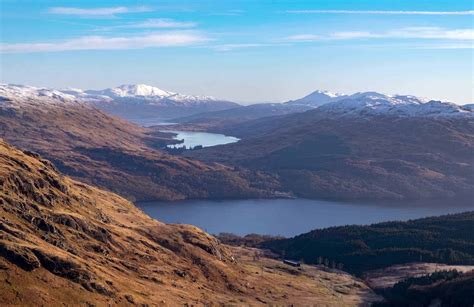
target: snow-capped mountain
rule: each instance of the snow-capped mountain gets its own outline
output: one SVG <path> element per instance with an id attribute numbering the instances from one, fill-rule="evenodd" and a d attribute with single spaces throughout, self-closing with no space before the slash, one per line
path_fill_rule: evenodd
<path id="1" fill-rule="evenodd" d="M 346 95 L 337 93 L 333 93 L 328 91 L 322 90 L 317 90 L 304 97 L 299 99 L 286 102 L 287 105 L 295 105 L 312 107 L 313 108 L 318 107 L 324 104 L 335 101 L 340 100 L 348 96 Z"/>
<path id="2" fill-rule="evenodd" d="M 171 92 L 159 89 L 159 88 L 143 84 L 137 84 L 135 85 L 122 85 L 115 88 L 111 88 L 100 91 L 93 91 L 89 90 L 88 93 L 92 93 L 96 92 L 100 94 L 105 96 L 118 97 L 136 97 L 134 96 L 147 97 L 162 98 L 171 96 L 175 94 Z"/>
<path id="3" fill-rule="evenodd" d="M 4 84 L 0 84 L 0 96 L 3 101 L 9 100 L 12 103 L 28 102 L 31 103 L 42 103 L 47 101 L 49 103 L 71 103 L 76 101 L 76 97 L 58 90 L 51 89 L 39 87 L 28 86 L 20 85 Z"/>
<path id="4" fill-rule="evenodd" d="M 27 99 L 32 101 L 41 102 L 48 98 L 54 102 L 82 102 L 89 103 L 107 112 L 133 121 L 140 122 L 144 119 L 148 120 L 152 119 L 157 122 L 168 119 L 183 116 L 189 116 L 198 113 L 223 110 L 239 106 L 239 105 L 233 102 L 222 100 L 209 96 L 201 96 L 187 95 L 164 90 L 159 88 L 143 84 L 131 85 L 123 85 L 113 88 L 109 88 L 101 90 L 86 90 L 71 88 L 61 90 L 18 85 L 14 85 L 0 84 L 0 96 L 7 98 Z"/>
<path id="5" fill-rule="evenodd" d="M 321 112 L 325 112 L 331 115 L 342 115 L 346 116 L 359 115 L 380 115 L 403 116 L 473 116 L 473 108 L 469 105 L 463 106 L 448 102 L 432 100 L 409 95 L 388 95 L 376 92 L 360 92 L 349 95 L 333 93 L 326 91 L 317 90 L 303 98 L 286 102 L 285 105 L 298 106 L 305 106 L 313 108 L 318 108 Z"/>
<path id="6" fill-rule="evenodd" d="M 110 113 L 138 123 L 151 122 L 157 123 L 181 116 L 187 116 L 204 112 L 223 110 L 238 106 L 238 104 L 231 102 L 217 99 L 210 96 L 203 96 L 187 95 L 164 90 L 159 88 L 143 84 L 138 84 L 134 85 L 122 85 L 117 87 L 100 90 L 68 90 L 63 92 L 74 96 L 79 99 L 90 102 L 100 109 Z"/>
<path id="7" fill-rule="evenodd" d="M 143 101 L 156 103 L 161 102 L 168 103 L 168 104 L 172 102 L 184 104 L 196 104 L 204 102 L 209 102 L 220 101 L 212 96 L 204 96 L 186 95 L 169 91 L 163 90 L 159 88 L 143 84 L 136 84 L 134 85 L 123 85 L 113 88 L 109 88 L 101 90 L 89 90 L 78 92 L 77 90 L 69 91 L 70 94 L 75 95 L 84 99 L 106 99 L 110 100 L 119 99 L 135 99 Z"/>
<path id="8" fill-rule="evenodd" d="M 0 102 L 8 100 L 10 105 L 22 103 L 86 103 L 91 104 L 107 112 L 139 123 L 148 122 L 160 122 L 175 118 L 187 117 L 200 113 L 228 110 L 232 114 L 250 113 L 249 118 L 255 118 L 256 107 L 241 107 L 236 103 L 217 99 L 210 96 L 196 96 L 180 94 L 144 84 L 126 85 L 100 90 L 85 90 L 72 88 L 59 90 L 40 87 L 17 85 L 0 84 Z M 376 92 L 361 92 L 350 95 L 339 94 L 318 90 L 302 98 L 277 105 L 262 104 L 257 117 L 272 116 L 278 108 L 278 114 L 298 113 L 313 108 L 317 108 L 331 116 L 377 115 L 406 116 L 474 116 L 474 111 L 472 105 L 463 106 L 448 102 L 432 100 L 409 95 L 388 95 Z M 230 111 L 237 108 L 243 112 Z M 221 113 L 214 113 L 214 117 Z"/>
<path id="9" fill-rule="evenodd" d="M 319 111 L 337 115 L 353 116 L 356 115 L 379 115 L 402 116 L 421 116 L 425 117 L 430 116 L 472 116 L 474 114 L 470 108 L 448 102 L 431 100 L 425 98 L 421 98 L 409 95 L 387 95 L 375 92 L 361 92 L 327 103 L 319 107 Z"/>

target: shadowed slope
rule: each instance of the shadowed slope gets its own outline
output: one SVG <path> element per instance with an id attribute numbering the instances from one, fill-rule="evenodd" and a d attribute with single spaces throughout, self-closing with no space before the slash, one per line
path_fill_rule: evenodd
<path id="1" fill-rule="evenodd" d="M 474 122 L 473 117 L 446 117 L 442 118 L 426 117 L 369 116 L 365 117 L 331 117 L 317 109 L 302 113 L 273 118 L 262 119 L 240 125 L 239 127 L 231 126 L 222 132 L 229 134 L 231 130 L 242 140 L 237 143 L 225 145 L 189 152 L 188 156 L 206 161 L 216 161 L 277 174 L 283 187 L 301 197 L 349 199 L 407 199 L 469 197 L 474 195 Z"/>

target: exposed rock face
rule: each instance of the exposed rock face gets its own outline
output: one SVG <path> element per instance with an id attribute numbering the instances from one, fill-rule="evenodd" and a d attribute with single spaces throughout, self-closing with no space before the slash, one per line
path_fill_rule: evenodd
<path id="1" fill-rule="evenodd" d="M 187 225 L 166 225 L 148 217 L 128 201 L 112 193 L 103 191 L 63 176 L 47 161 L 34 154 L 17 150 L 0 140 L 0 302 L 9 305 L 59 305 L 64 303 L 74 305 L 182 304 L 186 303 L 199 304 L 216 302 L 228 304 L 261 304 L 265 302 L 284 304 L 295 302 L 307 303 L 316 299 L 327 301 L 329 305 L 357 304 L 367 299 L 375 299 L 371 291 L 361 284 L 347 297 L 336 296 L 334 290 L 317 283 L 313 275 L 295 276 L 279 271 L 265 275 L 255 275 L 264 270 L 255 263 L 247 264 L 236 261 L 230 248 L 222 244 L 214 237 L 193 226 Z M 288 289 L 287 283 L 306 284 L 302 289 Z M 344 276 L 344 280 L 349 284 L 355 284 L 351 277 Z M 274 293 L 285 293 L 282 297 Z"/>

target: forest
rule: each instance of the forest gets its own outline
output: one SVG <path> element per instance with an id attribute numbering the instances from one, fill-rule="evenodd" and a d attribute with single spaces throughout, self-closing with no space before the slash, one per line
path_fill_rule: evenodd
<path id="1" fill-rule="evenodd" d="M 405 222 L 387 222 L 364 226 L 346 226 L 315 230 L 292 238 L 267 240 L 259 243 L 258 246 L 268 249 L 286 258 L 304 261 L 309 264 L 317 264 L 326 263 L 335 266 L 343 267 L 348 272 L 359 275 L 366 271 L 386 267 L 391 265 L 422 261 L 451 264 L 474 264 L 474 212 L 466 212 L 464 213 L 419 219 Z"/>

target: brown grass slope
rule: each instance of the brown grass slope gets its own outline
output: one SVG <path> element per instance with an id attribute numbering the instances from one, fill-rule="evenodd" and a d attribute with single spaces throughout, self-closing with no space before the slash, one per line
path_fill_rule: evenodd
<path id="1" fill-rule="evenodd" d="M 143 200 L 165 199 L 170 200 L 190 198 L 229 198 L 262 196 L 267 195 L 262 186 L 271 186 L 273 180 L 260 174 L 241 171 L 238 173 L 225 166 L 214 164 L 208 164 L 187 158 L 172 156 L 156 148 L 170 141 L 169 137 L 160 133 L 153 132 L 107 114 L 84 103 L 61 103 L 54 99 L 45 97 L 40 100 L 21 98 L 3 98 L 0 102 L 0 137 L 18 147 L 39 153 L 49 159 L 63 172 L 79 180 L 102 187 L 132 199 Z M 256 178 L 252 184 L 248 178 Z"/>
<path id="2" fill-rule="evenodd" d="M 283 186 L 297 195 L 304 197 L 351 199 L 419 199 L 457 197 L 474 197 L 474 120 L 470 118 L 439 118 L 371 116 L 356 118 L 347 117 L 339 118 L 331 118 L 317 110 L 280 117 L 263 119 L 234 126 L 230 126 L 223 130 L 224 134 L 232 131 L 242 139 L 239 143 L 231 144 L 190 152 L 188 156 L 208 161 L 214 161 L 237 165 L 278 175 Z"/>
<path id="3" fill-rule="evenodd" d="M 126 200 L 114 194 L 103 191 L 60 175 L 50 162 L 34 154 L 17 150 L 0 140 L 0 300 L 3 306 L 14 305 L 43 305 L 52 306 L 64 304 L 75 305 L 130 305 L 147 304 L 151 305 L 202 304 L 214 302 L 229 304 L 246 304 L 257 305 L 267 303 L 288 304 L 293 302 L 306 305 L 317 302 L 322 302 L 328 305 L 353 305 L 376 298 L 367 287 L 347 274 L 322 272 L 314 268 L 307 267 L 305 271 L 290 271 L 278 262 L 265 258 L 253 261 L 246 256 L 232 256 L 232 250 L 198 228 L 187 225 L 166 225 L 148 217 Z"/>

